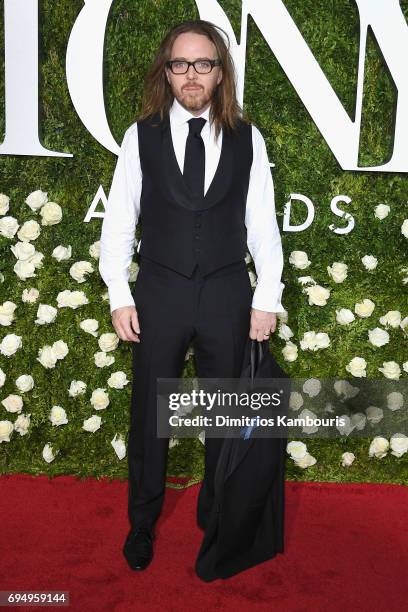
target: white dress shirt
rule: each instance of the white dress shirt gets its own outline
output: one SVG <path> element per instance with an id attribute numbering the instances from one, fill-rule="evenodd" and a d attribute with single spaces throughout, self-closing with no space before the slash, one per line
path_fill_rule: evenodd
<path id="1" fill-rule="evenodd" d="M 125 133 L 114 174 L 101 230 L 99 271 L 108 289 L 111 312 L 119 307 L 135 305 L 129 285 L 129 267 L 131 263 L 135 245 L 135 229 L 139 218 L 142 175 L 139 156 L 137 123 L 133 123 Z M 257 276 L 257 282 L 252 301 L 252 308 L 272 312 L 284 312 L 281 300 L 284 285 L 281 281 L 283 266 L 283 257 L 281 239 L 275 212 L 274 189 L 265 143 L 260 131 L 252 124 L 253 163 L 252 163 L 246 205 L 245 223 L 247 230 L 247 245 L 254 262 Z M 183 172 L 185 148 L 189 127 L 187 121 L 194 116 L 175 99 L 169 114 L 172 140 L 176 156 L 181 172 Z M 200 115 L 207 120 L 201 132 L 205 147 L 205 177 L 204 192 L 206 192 L 214 176 L 220 157 L 222 142 L 222 129 L 216 141 L 214 127 L 209 123 L 209 108 Z M 143 229 L 138 247 L 139 251 L 143 236 Z"/>

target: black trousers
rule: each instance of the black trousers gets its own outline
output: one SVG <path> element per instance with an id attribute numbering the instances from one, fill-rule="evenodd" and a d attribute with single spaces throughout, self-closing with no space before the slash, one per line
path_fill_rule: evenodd
<path id="1" fill-rule="evenodd" d="M 240 376 L 245 346 L 249 333 L 252 290 L 245 260 L 231 264 L 203 277 L 197 266 L 191 279 L 145 258 L 141 258 L 139 271 L 133 292 L 140 325 L 140 343 L 132 342 L 132 362 L 133 372 L 131 406 L 131 418 L 128 445 L 129 486 L 128 511 L 131 528 L 143 526 L 153 527 L 160 514 L 164 498 L 169 439 L 157 437 L 156 392 L 157 377 L 177 378 L 181 377 L 189 344 L 193 344 L 196 376 L 206 378 L 232 378 Z M 197 518 L 200 525 L 205 526 L 211 507 L 214 495 L 214 475 L 218 457 L 223 440 L 219 438 L 205 438 L 205 473 L 198 497 Z"/>

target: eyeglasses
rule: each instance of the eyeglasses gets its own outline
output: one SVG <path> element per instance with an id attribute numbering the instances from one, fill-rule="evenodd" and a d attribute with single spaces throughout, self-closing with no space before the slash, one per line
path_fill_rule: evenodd
<path id="1" fill-rule="evenodd" d="M 185 74 L 189 69 L 190 65 L 192 65 L 197 73 L 202 74 L 206 74 L 211 72 L 214 67 L 221 65 L 221 61 L 218 59 L 209 60 L 211 59 L 202 59 L 191 62 L 184 60 L 171 60 L 166 62 L 166 66 L 170 69 L 173 74 Z"/>

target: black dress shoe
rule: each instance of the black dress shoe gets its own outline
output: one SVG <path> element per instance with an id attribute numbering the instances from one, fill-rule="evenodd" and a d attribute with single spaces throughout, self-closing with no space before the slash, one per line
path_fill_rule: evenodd
<path id="1" fill-rule="evenodd" d="M 153 532 L 148 527 L 141 527 L 130 531 L 126 539 L 123 549 L 123 553 L 128 563 L 129 567 L 133 570 L 144 570 L 150 563 L 153 557 L 153 541 L 155 537 Z"/>

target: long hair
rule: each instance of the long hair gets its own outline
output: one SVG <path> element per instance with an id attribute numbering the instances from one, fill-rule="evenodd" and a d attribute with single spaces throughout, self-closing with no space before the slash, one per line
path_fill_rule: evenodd
<path id="1" fill-rule="evenodd" d="M 190 32 L 204 35 L 215 44 L 218 57 L 221 61 L 222 79 L 215 89 L 212 96 L 209 118 L 214 124 L 216 136 L 220 133 L 221 128 L 225 130 L 231 130 L 235 129 L 238 119 L 248 121 L 236 98 L 235 71 L 233 61 L 229 51 L 230 43 L 227 33 L 214 24 L 204 20 L 192 20 L 182 22 L 171 28 L 162 41 L 145 78 L 141 113 L 138 119 L 143 119 L 154 113 L 159 112 L 161 121 L 169 111 L 174 99 L 172 91 L 165 74 L 165 63 L 170 60 L 173 43 L 180 34 Z M 227 43 L 224 40 L 220 32 L 224 33 Z"/>

